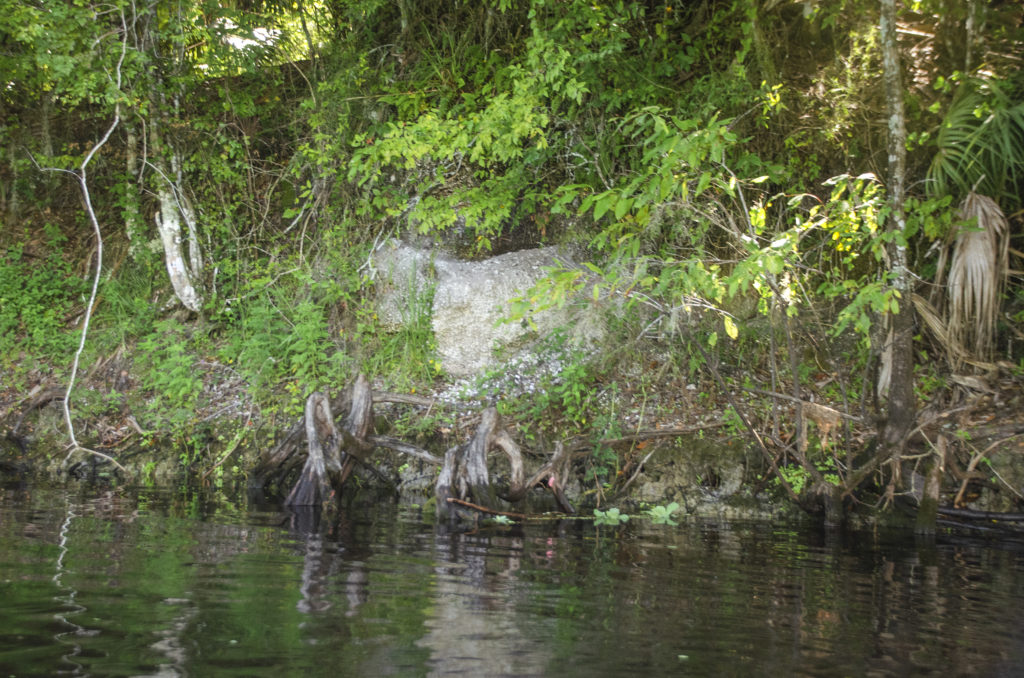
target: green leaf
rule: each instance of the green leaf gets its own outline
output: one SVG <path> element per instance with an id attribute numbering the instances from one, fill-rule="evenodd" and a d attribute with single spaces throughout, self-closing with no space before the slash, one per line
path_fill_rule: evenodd
<path id="1" fill-rule="evenodd" d="M 732 317 L 728 316 L 723 317 L 726 333 L 731 339 L 736 340 L 738 336 L 738 328 Z"/>
<path id="2" fill-rule="evenodd" d="M 628 199 L 621 199 L 616 203 L 615 210 L 615 216 L 616 220 L 621 220 L 624 215 L 628 212 L 632 205 L 634 199 L 630 198 Z"/>
<path id="3" fill-rule="evenodd" d="M 695 195 L 699 195 L 710 185 L 711 181 L 711 176 L 710 172 L 706 171 L 701 174 L 697 187 L 695 191 Z"/>
<path id="4" fill-rule="evenodd" d="M 600 219 L 611 207 L 616 202 L 618 195 L 614 192 L 608 192 L 598 199 L 595 203 L 593 217 L 595 221 Z"/>

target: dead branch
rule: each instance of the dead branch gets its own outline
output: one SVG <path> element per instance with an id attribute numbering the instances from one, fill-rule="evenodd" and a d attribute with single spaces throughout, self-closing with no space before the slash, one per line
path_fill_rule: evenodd
<path id="1" fill-rule="evenodd" d="M 379 447 L 383 447 L 421 460 L 439 467 L 443 465 L 443 460 L 435 456 L 423 449 L 392 437 L 373 435 L 367 436 L 367 441 Z"/>
<path id="2" fill-rule="evenodd" d="M 496 510 L 488 507 L 482 506 L 466 501 L 451 497 L 446 500 L 447 502 L 475 510 L 479 512 L 491 515 L 499 515 L 522 520 L 528 519 L 530 516 L 526 514 Z"/>
<path id="3" fill-rule="evenodd" d="M 572 453 L 590 450 L 597 446 L 606 446 L 610 447 L 626 443 L 641 442 L 648 440 L 681 436 L 726 426 L 727 422 L 715 422 L 696 426 L 659 429 L 641 429 L 634 433 L 616 438 L 603 439 L 595 442 L 589 439 L 578 438 L 571 442 L 568 447 Z"/>
<path id="4" fill-rule="evenodd" d="M 862 418 L 819 405 L 807 400 L 800 399 L 790 395 L 752 388 L 743 388 L 745 391 L 800 404 L 806 407 L 810 405 L 829 410 L 834 413 L 839 417 L 855 422 L 862 422 Z"/>

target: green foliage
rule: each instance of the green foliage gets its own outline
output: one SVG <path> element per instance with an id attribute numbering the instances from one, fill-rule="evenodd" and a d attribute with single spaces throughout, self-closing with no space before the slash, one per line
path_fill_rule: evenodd
<path id="1" fill-rule="evenodd" d="M 672 517 L 680 508 L 678 503 L 673 501 L 667 505 L 660 505 L 651 507 L 645 511 L 646 515 L 650 518 L 653 523 L 658 524 L 675 525 L 679 524 Z"/>
<path id="2" fill-rule="evenodd" d="M 1012 93 L 1011 87 L 994 79 L 964 79 L 935 136 L 936 151 L 928 170 L 928 193 L 934 196 L 954 195 L 961 199 L 973 190 L 1013 206 L 1021 205 L 1019 188 L 1024 177 L 1024 102 Z M 941 80 L 936 82 L 937 87 L 941 86 Z"/>
<path id="3" fill-rule="evenodd" d="M 73 309 L 87 289 L 85 281 L 73 275 L 71 266 L 58 251 L 63 240 L 54 229 L 49 229 L 51 253 L 41 261 L 25 253 L 21 245 L 17 245 L 0 257 L 0 355 L 3 362 L 16 359 L 23 350 L 32 360 L 51 361 L 62 364 L 76 342 L 76 336 L 68 328 Z"/>
<path id="4" fill-rule="evenodd" d="M 361 369 L 364 373 L 378 375 L 389 380 L 399 388 L 414 388 L 419 384 L 429 384 L 443 375 L 431 322 L 434 285 L 417 286 L 413 280 L 404 282 L 408 286 L 406 291 L 407 305 L 400 310 L 400 321 L 397 327 L 384 327 L 372 307 L 362 308 L 357 311 L 355 332 L 360 358 Z M 396 281 L 400 286 L 403 281 Z"/>
<path id="5" fill-rule="evenodd" d="M 577 432 L 585 430 L 594 423 L 593 417 L 598 408 L 596 404 L 599 376 L 596 365 L 589 354 L 572 343 L 565 329 L 558 329 L 540 341 L 534 350 L 539 358 L 533 369 L 524 369 L 523 379 L 535 384 L 526 395 L 502 406 L 508 410 L 513 410 L 518 418 L 529 420 L 555 422 L 563 433 L 570 431 Z M 481 386 L 484 392 L 501 390 L 500 374 L 492 383 L 485 379 Z"/>
<path id="6" fill-rule="evenodd" d="M 813 458 L 814 467 L 820 473 L 823 480 L 828 484 L 834 487 L 839 487 L 841 482 L 835 458 L 831 456 L 827 456 L 821 449 L 813 449 L 810 454 Z M 807 486 L 808 481 L 812 478 L 811 473 L 804 467 L 798 464 L 779 465 L 779 474 L 791 488 L 795 494 L 799 496 Z M 777 477 L 772 479 L 772 485 L 778 487 L 781 483 Z"/>
<path id="7" fill-rule="evenodd" d="M 613 449 L 604 445 L 597 445 L 594 450 L 586 476 L 586 480 L 600 486 L 608 487 L 611 482 L 614 478 L 619 465 L 619 457 Z"/>
<path id="8" fill-rule="evenodd" d="M 781 477 L 789 486 L 798 497 L 801 494 L 810 476 L 806 469 L 799 465 L 788 465 L 784 466 L 780 466 L 778 470 Z"/>
<path id="9" fill-rule="evenodd" d="M 829 4 L 721 0 L 681 4 L 552 0 L 451 3 L 360 1 L 320 4 L 189 3 L 139 6 L 40 1 L 13 5 L 0 18 L 0 67 L 6 75 L 0 189 L 6 238 L 0 266 L 0 348 L 7 361 L 23 353 L 57 363 L 71 346 L 88 248 L 47 242 L 46 225 L 79 208 L 37 164 L 70 169 L 118 111 L 122 126 L 89 169 L 103 235 L 124 259 L 105 266 L 95 335 L 120 348 L 138 339 L 143 383 L 155 394 L 150 423 L 186 424 L 200 403 L 202 361 L 215 361 L 237 374 L 264 411 L 297 414 L 309 390 L 340 385 L 357 369 L 411 391 L 441 377 L 430 325 L 431 289 L 417 290 L 397 331 L 375 317 L 362 267 L 373 242 L 411 227 L 423 234 L 458 233 L 460 253 L 554 241 L 574 244 L 580 265 L 554 270 L 516 303 L 508 320 L 529 323 L 535 310 L 572 303 L 603 311 L 612 337 L 596 356 L 573 349 L 562 334 L 550 339 L 548 370 L 537 369 L 535 394 L 502 406 L 542 429 L 597 439 L 616 430 L 616 399 L 638 386 L 611 383 L 617 369 L 649 349 L 672 373 L 696 381 L 703 370 L 754 388 L 769 361 L 769 341 L 790 333 L 792 350 L 822 334 L 857 336 L 841 362 L 859 364 L 878 317 L 910 306 L 890 285 L 886 247 L 904 245 L 920 279 L 933 273 L 927 246 L 951 232 L 950 196 L 976 186 L 1011 205 L 1019 199 L 1023 142 L 1019 65 L 1001 55 L 1020 51 L 1019 10 L 988 7 L 989 28 L 964 49 L 985 55 L 984 76 L 955 73 L 929 51 L 915 51 L 914 86 L 908 93 L 911 157 L 905 231 L 886 230 L 887 199 L 882 182 L 867 173 L 885 164 L 875 6 L 855 0 Z M 153 239 L 154 189 L 169 185 L 195 209 L 195 236 L 203 251 L 201 340 L 188 325 L 159 319 L 169 293 L 159 241 Z M 586 480 L 606 486 L 620 466 L 615 450 L 596 446 Z M 903 12 L 902 20 L 927 24 L 944 5 L 924 1 Z M 809 365 L 779 367 L 772 367 L 808 384 Z M 937 375 L 921 373 L 923 393 L 935 393 Z M 184 454 L 191 460 L 205 444 L 201 434 Z M 712 391 L 701 389 L 702 406 L 719 406 Z M 731 431 L 741 432 L 736 412 L 725 410 Z M 965 15 L 938 21 L 943 32 Z"/>
<path id="10" fill-rule="evenodd" d="M 598 526 L 604 525 L 609 526 L 617 526 L 625 523 L 629 521 L 631 516 L 622 512 L 617 508 L 613 507 L 605 511 L 598 509 L 594 509 L 594 524 Z"/>
<path id="11" fill-rule="evenodd" d="M 255 395 L 260 398 L 285 396 L 288 412 L 301 413 L 307 395 L 315 390 L 342 385 L 349 374 L 347 361 L 329 334 L 326 309 L 339 300 L 333 284 L 304 283 L 301 276 L 290 285 L 279 284 L 229 306 L 222 314 L 227 323 L 218 353 L 219 359 L 243 376 Z M 265 282 L 258 278 L 251 282 L 256 289 L 264 289 Z"/>
<path id="12" fill-rule="evenodd" d="M 138 345 L 137 359 L 142 385 L 153 394 L 146 402 L 146 429 L 169 429 L 178 431 L 193 422 L 195 409 L 204 387 L 200 372 L 195 369 L 197 343 L 189 337 L 188 329 L 173 318 L 155 322 L 152 334 L 143 338 Z"/>
<path id="13" fill-rule="evenodd" d="M 722 416 L 722 422 L 726 425 L 726 429 L 730 435 L 738 437 L 744 433 L 745 429 L 742 419 L 735 409 L 730 405 L 724 409 Z"/>
<path id="14" fill-rule="evenodd" d="M 42 0 L 36 3 L 17 3 L 6 7 L 0 19 L 0 35 L 5 45 L 0 63 L 9 80 L 18 83 L 20 87 L 4 87 L 4 99 L 15 98 L 19 89 L 29 84 L 38 91 L 46 92 L 68 106 L 75 106 L 83 102 L 109 104 L 121 98 L 107 70 L 120 55 L 120 44 L 114 37 L 119 31 L 117 14 L 104 12 L 101 19 L 87 3 L 71 3 L 49 0 Z"/>
<path id="15" fill-rule="evenodd" d="M 901 305 L 906 308 L 911 300 L 902 300 L 899 293 L 890 285 L 883 265 L 886 244 L 894 239 L 904 245 L 922 235 L 931 240 L 945 236 L 953 222 L 950 195 L 931 198 L 908 198 L 904 204 L 905 228 L 899 232 L 889 232 L 883 227 L 889 212 L 882 186 L 873 175 L 864 174 L 855 178 L 845 175 L 834 177 L 825 183 L 832 186 L 832 192 L 827 202 L 809 209 L 806 224 L 830 238 L 825 243 L 830 261 L 816 291 L 827 299 L 844 299 L 848 303 L 839 313 L 831 334 L 838 336 L 850 328 L 855 329 L 865 340 L 869 338 L 874 319 L 882 314 L 899 312 Z"/>
<path id="16" fill-rule="evenodd" d="M 136 338 L 146 336 L 152 332 L 158 309 L 151 301 L 158 284 L 162 262 L 155 262 L 140 256 L 137 263 L 123 267 L 118 276 L 102 281 L 100 291 L 101 301 L 96 310 L 95 323 L 101 330 L 94 335 L 94 342 L 116 346 L 125 346 Z"/>

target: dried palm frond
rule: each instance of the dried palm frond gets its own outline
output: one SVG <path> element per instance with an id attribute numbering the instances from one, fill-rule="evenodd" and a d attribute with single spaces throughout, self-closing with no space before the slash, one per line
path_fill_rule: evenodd
<path id="1" fill-rule="evenodd" d="M 914 294 L 912 300 L 915 310 L 947 357 L 951 366 L 960 366 L 967 364 L 987 372 L 992 372 L 999 369 L 996 363 L 983 361 L 976 358 L 966 348 L 959 344 L 959 340 L 951 336 L 947 322 L 930 302 L 922 296 Z"/>
<path id="2" fill-rule="evenodd" d="M 912 294 L 912 302 L 917 313 L 936 340 L 948 353 L 952 353 L 961 358 L 966 356 L 966 351 L 951 339 L 947 330 L 947 323 L 931 303 L 920 295 Z"/>
<path id="3" fill-rule="evenodd" d="M 955 237 L 948 281 L 948 305 L 947 328 L 951 346 L 961 346 L 974 356 L 983 360 L 990 359 L 994 345 L 996 322 L 999 315 L 1000 298 L 1008 267 L 1009 226 L 1003 212 L 992 198 L 971 191 L 960 206 L 960 217 L 968 224 L 959 229 Z M 950 357 L 955 369 L 962 364 L 963 358 L 952 351 Z"/>

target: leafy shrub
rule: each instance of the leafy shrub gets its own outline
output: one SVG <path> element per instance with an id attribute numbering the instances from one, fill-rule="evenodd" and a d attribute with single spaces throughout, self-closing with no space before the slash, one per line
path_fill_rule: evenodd
<path id="1" fill-rule="evenodd" d="M 22 246 L 18 245 L 0 258 L 0 355 L 9 361 L 23 351 L 32 357 L 43 360 L 68 354 L 76 344 L 77 333 L 66 330 L 76 300 L 86 291 L 86 282 L 73 275 L 69 264 L 55 251 L 40 263 L 23 252 Z"/>
<path id="2" fill-rule="evenodd" d="M 203 383 L 199 373 L 195 368 L 196 359 L 184 327 L 173 318 L 159 321 L 154 324 L 154 331 L 139 342 L 137 359 L 142 386 L 153 393 L 145 406 L 151 422 L 147 428 L 163 428 L 165 424 L 174 429 L 179 429 L 192 421 L 197 403 L 203 388 Z"/>

